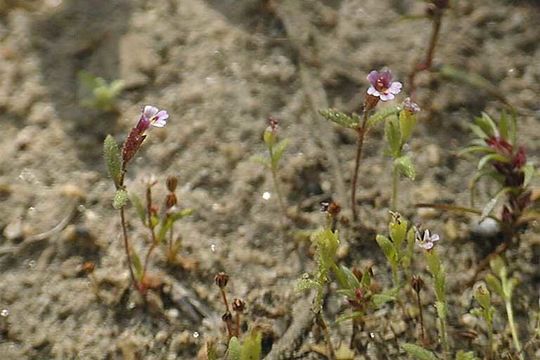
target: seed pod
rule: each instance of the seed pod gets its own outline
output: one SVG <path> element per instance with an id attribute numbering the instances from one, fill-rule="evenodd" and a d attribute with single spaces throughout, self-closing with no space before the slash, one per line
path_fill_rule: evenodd
<path id="1" fill-rule="evenodd" d="M 171 192 L 172 193 L 168 193 L 166 197 L 166 208 L 169 209 L 170 209 L 176 205 L 177 205 L 177 198 L 175 194 Z"/>
<path id="2" fill-rule="evenodd" d="M 238 298 L 235 298 L 232 303 L 232 309 L 236 312 L 242 313 L 245 309 L 245 302 L 242 300 Z"/>
<path id="3" fill-rule="evenodd" d="M 168 176 L 166 180 L 166 184 L 167 188 L 171 193 L 175 192 L 176 189 L 178 184 L 178 180 L 176 176 Z"/>
<path id="4" fill-rule="evenodd" d="M 424 286 L 424 282 L 421 277 L 414 275 L 413 274 L 411 281 L 411 286 L 414 290 L 417 294 L 418 293 L 422 290 Z"/>
<path id="5" fill-rule="evenodd" d="M 224 272 L 219 272 L 214 278 L 214 280 L 217 286 L 222 289 L 226 287 L 229 279 L 229 276 Z"/>

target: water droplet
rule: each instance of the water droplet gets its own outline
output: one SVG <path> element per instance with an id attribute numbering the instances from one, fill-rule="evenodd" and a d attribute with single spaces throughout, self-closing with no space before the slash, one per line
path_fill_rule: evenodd
<path id="1" fill-rule="evenodd" d="M 84 213 L 86 211 L 86 207 L 83 205 L 81 204 L 77 206 L 77 210 L 82 213 Z"/>
<path id="2" fill-rule="evenodd" d="M 371 332 L 370 331 L 369 335 L 373 340 L 375 337 L 375 333 Z"/>
<path id="3" fill-rule="evenodd" d="M 262 198 L 265 200 L 269 200 L 271 198 L 272 194 L 269 192 L 267 191 L 262 194 Z"/>
<path id="4" fill-rule="evenodd" d="M 193 331 L 193 336 L 194 338 L 198 338 L 200 336 L 199 332 L 195 331 L 194 333 Z"/>
<path id="5" fill-rule="evenodd" d="M 513 74 L 514 73 L 516 69 L 515 68 L 511 68 L 507 70 L 508 74 Z"/>
<path id="6" fill-rule="evenodd" d="M 218 247 L 214 244 L 211 244 L 210 248 L 212 252 L 216 252 L 217 248 Z"/>
<path id="7" fill-rule="evenodd" d="M 4 309 L 0 311 L 0 316 L 4 317 L 8 317 L 9 315 L 9 311 L 8 309 Z"/>

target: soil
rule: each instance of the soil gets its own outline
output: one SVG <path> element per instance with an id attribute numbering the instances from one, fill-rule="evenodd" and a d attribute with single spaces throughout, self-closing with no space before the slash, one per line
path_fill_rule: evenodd
<path id="1" fill-rule="evenodd" d="M 315 229 L 325 222 L 318 203 L 333 198 L 343 205 L 343 218 L 350 218 L 349 190 L 355 150 L 355 134 L 325 121 L 317 111 L 331 106 L 347 112 L 360 111 L 368 71 L 388 66 L 405 85 L 398 102 L 407 94 L 407 75 L 426 50 L 431 27 L 429 21 L 408 16 L 423 14 L 424 2 L 403 0 L 265 0 L 91 0 L 0 1 L 0 202 L 0 358 L 7 359 L 195 359 L 206 341 L 213 340 L 222 352 L 226 335 L 221 318 L 224 308 L 212 277 L 222 270 L 230 274 L 229 295 L 247 302 L 246 325 L 264 328 L 263 351 L 267 359 L 322 359 L 324 343 L 309 311 L 312 296 L 295 291 L 296 281 L 315 266 L 304 232 Z M 486 252 L 486 238 L 475 234 L 478 218 L 415 208 L 415 202 L 438 202 L 468 205 L 468 185 L 476 164 L 456 155 L 472 138 L 467 125 L 484 110 L 496 117 L 504 104 L 487 91 L 422 73 L 418 78 L 417 101 L 424 110 L 409 147 L 419 173 L 415 181 L 402 180 L 399 207 L 404 216 L 441 234 L 440 250 L 449 273 L 450 325 L 455 348 L 481 351 L 480 342 L 459 337 L 466 329 L 483 333 L 476 320 L 466 313 L 473 307 L 471 289 L 459 287 Z M 444 18 L 434 64 L 448 64 L 487 78 L 519 112 L 519 141 L 527 147 L 529 160 L 537 163 L 540 153 L 540 26 L 540 7 L 537 1 L 478 0 L 473 2 L 456 1 Z M 180 183 L 177 193 L 181 207 L 194 209 L 194 215 L 180 221 L 176 231 L 182 235 L 184 267 L 167 265 L 161 249 L 151 260 L 150 271 L 163 285 L 160 291 L 151 291 L 145 302 L 131 289 L 117 211 L 112 208 L 113 187 L 102 158 L 102 142 L 108 133 L 122 142 L 146 103 L 168 110 L 170 118 L 166 128 L 152 130 L 126 176 L 129 190 L 143 194 L 145 177 L 156 175 L 155 197 L 164 197 L 166 176 L 177 175 Z M 349 266 L 372 262 L 379 282 L 389 284 L 389 268 L 374 241 L 374 233 L 385 233 L 390 193 L 390 159 L 385 155 L 381 128 L 368 135 L 359 183 L 360 227 L 341 225 L 342 261 Z M 540 288 L 538 223 L 522 236 L 521 244 L 507 253 L 510 269 L 520 280 L 513 303 L 524 343 L 531 336 Z M 388 306 L 366 318 L 357 359 L 407 358 L 398 348 L 398 341 L 414 341 L 415 318 L 403 316 L 398 307 Z M 252 159 L 265 151 L 261 136 L 270 114 L 280 120 L 280 137 L 290 139 L 279 173 L 288 213 L 280 211 L 269 172 Z M 115 111 L 109 113 L 83 107 L 77 74 L 81 69 L 109 80 L 122 79 L 127 87 L 117 99 Z M 334 345 L 349 343 L 350 324 L 331 321 L 344 309 L 344 299 L 330 290 L 325 306 Z M 129 207 L 130 231 L 135 250 L 146 250 L 149 236 Z M 511 349 L 511 337 L 504 332 L 504 307 L 499 300 L 496 327 L 500 349 Z M 436 333 L 432 294 L 426 296 L 426 319 L 432 339 Z M 80 267 L 89 260 L 96 265 L 92 276 L 85 276 Z M 527 348 L 529 358 L 540 357 L 538 341 Z M 425 268 L 420 259 L 416 267 L 421 274 Z"/>

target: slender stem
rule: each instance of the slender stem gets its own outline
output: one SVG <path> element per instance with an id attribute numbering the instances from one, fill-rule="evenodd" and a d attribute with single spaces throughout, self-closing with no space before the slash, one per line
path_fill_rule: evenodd
<path id="1" fill-rule="evenodd" d="M 240 313 L 238 312 L 236 312 L 236 336 L 239 337 L 240 335 Z"/>
<path id="2" fill-rule="evenodd" d="M 433 61 L 434 54 L 440 31 L 442 20 L 442 11 L 438 11 L 437 13 L 433 15 L 432 30 L 428 47 L 425 60 L 422 62 L 416 64 L 413 70 L 409 75 L 409 81 L 410 95 L 414 100 L 415 90 L 416 92 L 415 79 L 417 74 L 422 71 L 431 69 Z"/>
<path id="3" fill-rule="evenodd" d="M 417 305 L 419 309 L 420 324 L 421 334 L 421 343 L 424 344 L 425 338 L 424 321 L 423 314 L 423 310 L 421 302 L 420 293 L 420 291 L 416 292 L 415 290 L 417 297 L 416 295 L 417 301 Z"/>
<path id="4" fill-rule="evenodd" d="M 396 166 L 393 166 L 392 175 L 392 193 L 391 206 L 392 210 L 397 211 L 397 202 L 398 190 L 399 174 L 397 170 Z"/>
<path id="5" fill-rule="evenodd" d="M 355 161 L 355 165 L 352 182 L 351 197 L 351 206 L 353 219 L 355 222 L 358 218 L 356 207 L 356 195 L 358 176 L 360 162 L 361 160 L 365 134 L 367 130 L 366 126 L 367 126 L 368 113 L 367 109 L 364 109 L 363 114 L 363 118 L 362 125 L 357 128 L 357 136 L 358 134 L 357 143 L 357 148 Z"/>
<path id="6" fill-rule="evenodd" d="M 328 352 L 327 356 L 329 360 L 336 360 L 336 357 L 334 349 L 332 344 L 330 335 L 327 324 L 326 323 L 320 311 L 319 310 L 316 314 L 316 321 L 318 325 L 321 329 L 324 335 L 326 342 L 327 348 L 327 352 Z"/>
<path id="7" fill-rule="evenodd" d="M 129 270 L 132 283 L 135 288 L 139 289 L 138 283 L 135 277 L 132 267 L 132 263 L 130 251 L 129 241 L 127 231 L 127 227 L 126 223 L 125 218 L 124 208 L 122 207 L 120 210 L 121 219 L 122 233 L 123 233 L 124 245 Z"/>
<path id="8" fill-rule="evenodd" d="M 272 165 L 271 172 L 272 172 L 272 176 L 274 187 L 274 189 L 277 195 L 279 203 L 282 212 L 286 217 L 286 209 L 281 188 L 277 174 L 277 170 L 275 166 Z"/>
<path id="9" fill-rule="evenodd" d="M 174 253 L 173 252 L 173 241 L 174 235 L 173 237 L 174 224 L 173 224 L 170 229 L 169 234 L 168 259 L 171 263 L 172 261 L 172 260 L 176 258 L 176 254 Z"/>
<path id="10" fill-rule="evenodd" d="M 230 313 L 229 305 L 227 299 L 226 294 L 223 288 L 220 288 L 220 292 L 222 297 L 223 302 L 226 308 L 226 312 Z"/>
<path id="11" fill-rule="evenodd" d="M 147 215 L 148 221 L 147 226 L 150 232 L 151 236 L 152 243 L 147 252 L 144 262 L 143 271 L 142 276 L 145 277 L 148 266 L 150 257 L 157 244 L 156 236 L 154 227 L 152 223 L 152 204 L 151 187 L 151 183 L 147 188 L 146 194 L 147 206 Z"/>
<path id="12" fill-rule="evenodd" d="M 446 317 L 445 316 L 439 318 L 441 332 L 440 337 L 441 335 L 441 342 L 443 346 L 444 351 L 443 355 L 444 359 L 448 359 L 450 352 L 448 341 L 447 330 Z"/>
<path id="13" fill-rule="evenodd" d="M 508 321 L 510 328 L 514 345 L 518 354 L 520 360 L 524 360 L 524 355 L 523 357 L 522 349 L 515 324 L 512 306 L 511 301 L 510 299 L 505 299 L 505 304 L 507 315 Z"/>

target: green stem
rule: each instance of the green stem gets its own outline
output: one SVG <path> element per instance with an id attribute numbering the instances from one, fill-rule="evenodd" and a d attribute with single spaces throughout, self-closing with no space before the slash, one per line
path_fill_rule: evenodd
<path id="1" fill-rule="evenodd" d="M 336 355 L 331 341 L 331 337 L 329 332 L 328 327 L 320 311 L 319 310 L 316 314 L 316 320 L 317 324 L 321 329 L 324 335 L 326 342 L 327 348 L 327 352 L 328 352 L 327 356 L 329 360 L 336 360 Z"/>
<path id="2" fill-rule="evenodd" d="M 397 203 L 398 189 L 399 175 L 396 166 L 393 166 L 392 175 L 392 193 L 391 206 L 392 210 L 397 211 Z"/>
<path id="3" fill-rule="evenodd" d="M 123 206 L 120 210 L 121 222 L 124 244 L 129 271 L 133 287 L 134 286 L 138 291 L 139 289 L 138 282 L 135 277 L 132 267 L 132 261 L 130 251 L 129 241 L 127 231 L 127 227 L 125 219 L 125 214 Z"/>
<path id="4" fill-rule="evenodd" d="M 352 211 L 353 221 L 356 221 L 358 218 L 356 207 L 356 194 L 358 177 L 359 167 L 362 155 L 364 140 L 367 129 L 368 111 L 364 108 L 362 125 L 357 128 L 357 133 L 358 137 L 357 142 L 357 148 L 355 161 L 355 165 L 352 182 L 351 197 L 351 207 Z"/>
<path id="5" fill-rule="evenodd" d="M 511 301 L 511 299 L 505 299 L 505 304 L 507 315 L 508 321 L 510 328 L 514 345 L 518 354 L 520 360 L 524 360 L 524 357 L 522 351 L 521 343 L 520 343 L 517 331 L 515 324 L 512 306 Z"/>

